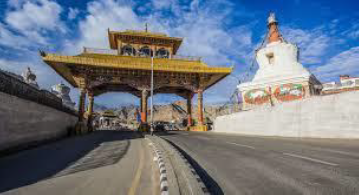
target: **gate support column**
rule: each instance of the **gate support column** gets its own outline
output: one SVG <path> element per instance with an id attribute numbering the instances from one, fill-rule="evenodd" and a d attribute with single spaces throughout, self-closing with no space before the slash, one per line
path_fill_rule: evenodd
<path id="1" fill-rule="evenodd" d="M 84 114 L 85 106 L 86 90 L 82 88 L 81 87 L 80 92 L 78 112 L 78 121 L 75 128 L 75 134 L 81 134 L 82 130 L 84 127 Z"/>
<path id="2" fill-rule="evenodd" d="M 147 106 L 148 92 L 145 88 L 143 91 L 142 89 L 141 100 L 142 104 L 141 113 L 141 122 L 143 123 L 147 123 Z"/>
<path id="3" fill-rule="evenodd" d="M 89 91 L 91 92 L 88 92 L 88 99 L 89 103 L 88 108 L 88 119 L 87 123 L 88 131 L 90 132 L 94 130 L 93 127 L 93 108 L 94 100 L 94 96 L 93 92 Z"/>
<path id="4" fill-rule="evenodd" d="M 199 90 L 197 91 L 198 101 L 198 126 L 202 126 L 204 125 L 203 114 L 203 90 Z"/>
<path id="5" fill-rule="evenodd" d="M 187 126 L 188 128 L 192 126 L 192 101 L 193 93 L 191 92 L 189 92 L 187 96 L 187 119 L 188 117 L 187 122 Z"/>

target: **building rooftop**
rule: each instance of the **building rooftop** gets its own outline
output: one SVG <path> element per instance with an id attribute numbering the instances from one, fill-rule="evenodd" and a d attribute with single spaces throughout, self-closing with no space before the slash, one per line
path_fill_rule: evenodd
<path id="1" fill-rule="evenodd" d="M 166 34 L 162 33 L 158 33 L 146 31 L 127 30 L 123 31 L 112 31 L 108 28 L 108 35 L 110 47 L 112 49 L 119 49 L 119 43 L 118 39 L 125 43 L 140 43 L 144 44 L 161 45 L 168 45 L 173 47 L 173 54 L 176 54 L 183 40 L 182 38 L 174 37 L 168 37 Z"/>

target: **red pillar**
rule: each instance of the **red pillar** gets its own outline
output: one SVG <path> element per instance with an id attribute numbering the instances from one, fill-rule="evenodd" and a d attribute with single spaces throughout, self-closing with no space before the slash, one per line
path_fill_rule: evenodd
<path id="1" fill-rule="evenodd" d="M 142 104 L 141 113 L 141 122 L 143 123 L 147 123 L 147 105 L 148 91 L 146 90 L 142 90 L 142 95 L 141 100 Z"/>
<path id="2" fill-rule="evenodd" d="M 197 94 L 198 98 L 198 125 L 204 125 L 203 110 L 203 90 L 198 90 Z"/>

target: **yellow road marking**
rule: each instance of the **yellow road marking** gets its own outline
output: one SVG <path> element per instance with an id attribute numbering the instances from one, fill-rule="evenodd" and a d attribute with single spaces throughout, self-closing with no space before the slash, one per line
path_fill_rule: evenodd
<path id="1" fill-rule="evenodd" d="M 135 178 L 133 180 L 131 184 L 131 187 L 128 193 L 128 195 L 135 195 L 137 188 L 138 188 L 141 176 L 144 165 L 144 160 L 143 162 L 144 157 L 144 153 L 142 147 L 142 143 L 141 141 L 140 152 L 139 165 L 137 170 L 136 173 Z"/>

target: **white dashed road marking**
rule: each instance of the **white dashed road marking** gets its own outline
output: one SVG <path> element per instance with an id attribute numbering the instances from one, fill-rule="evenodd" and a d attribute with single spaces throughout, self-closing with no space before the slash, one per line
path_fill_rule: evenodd
<path id="1" fill-rule="evenodd" d="M 349 156 L 359 157 L 359 155 L 351 152 L 340 151 L 338 150 L 325 149 L 321 149 L 319 150 L 329 152 L 341 154 Z"/>
<path id="2" fill-rule="evenodd" d="M 199 139 L 208 140 L 212 140 L 210 138 L 204 137 L 196 137 Z"/>
<path id="3" fill-rule="evenodd" d="M 230 144 L 238 146 L 247 148 L 251 149 L 255 149 L 255 147 L 247 145 L 230 142 L 226 142 L 229 144 Z"/>
<path id="4" fill-rule="evenodd" d="M 333 166 L 338 166 L 338 164 L 333 163 L 324 161 L 322 160 L 312 158 L 303 156 L 290 153 L 283 153 L 283 155 L 289 156 L 297 158 L 304 159 L 310 161 L 319 163 L 328 165 Z"/>

